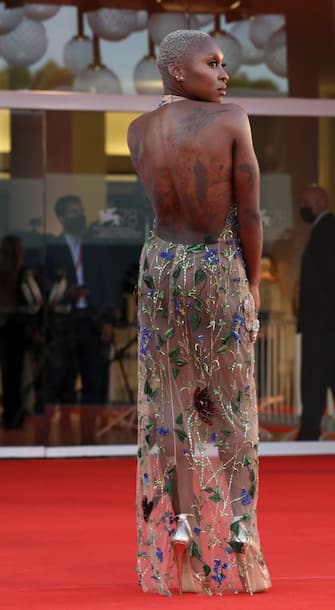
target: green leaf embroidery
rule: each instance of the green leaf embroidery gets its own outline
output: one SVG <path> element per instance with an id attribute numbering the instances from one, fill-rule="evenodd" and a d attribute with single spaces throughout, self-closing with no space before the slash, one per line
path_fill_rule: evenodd
<path id="1" fill-rule="evenodd" d="M 175 475 L 176 473 L 175 468 L 170 468 L 167 473 L 167 479 L 164 486 L 163 491 L 167 493 L 171 498 L 174 494 L 174 487 L 175 487 L 174 483 Z"/>
<path id="2" fill-rule="evenodd" d="M 256 484 L 254 483 L 252 483 L 249 490 L 249 495 L 253 498 L 254 498 L 256 490 Z"/>
<path id="3" fill-rule="evenodd" d="M 192 541 L 190 546 L 190 550 L 189 551 L 190 557 L 195 557 L 199 559 L 201 558 L 201 555 L 200 550 L 196 542 Z"/>
<path id="4" fill-rule="evenodd" d="M 226 353 L 227 349 L 228 351 L 230 341 L 231 339 L 231 335 L 227 335 L 226 337 L 222 339 L 222 345 L 218 348 L 217 353 L 222 354 Z"/>
<path id="5" fill-rule="evenodd" d="M 146 258 L 145 256 L 143 269 L 146 270 L 149 268 L 149 264 L 147 256 Z"/>
<path id="6" fill-rule="evenodd" d="M 137 453 L 137 457 L 140 458 L 142 457 L 142 449 L 143 448 L 139 447 Z"/>
<path id="7" fill-rule="evenodd" d="M 191 316 L 191 328 L 194 332 L 197 329 L 200 324 L 201 320 L 201 316 L 197 312 L 193 312 Z"/>
<path id="8" fill-rule="evenodd" d="M 249 473 L 249 478 L 251 483 L 254 483 L 256 479 L 255 473 L 252 469 Z"/>
<path id="9" fill-rule="evenodd" d="M 243 544 L 244 543 L 235 541 L 231 541 L 228 543 L 233 550 L 234 552 L 239 553 L 239 554 L 244 552 L 244 549 Z"/>
<path id="10" fill-rule="evenodd" d="M 176 347 L 169 352 L 169 356 L 171 360 L 175 361 L 177 356 L 178 356 L 180 349 L 179 347 Z"/>
<path id="11" fill-rule="evenodd" d="M 203 311 L 203 307 L 204 307 L 203 303 L 200 299 L 196 299 L 194 302 L 194 307 L 196 311 Z"/>
<path id="12" fill-rule="evenodd" d="M 166 343 L 166 339 L 164 338 L 160 335 L 157 336 L 159 344 L 162 345 Z"/>
<path id="13" fill-rule="evenodd" d="M 165 336 L 169 339 L 173 338 L 173 337 L 175 333 L 175 329 L 172 327 L 171 327 L 165 332 Z"/>
<path id="14" fill-rule="evenodd" d="M 216 487 L 215 489 L 215 493 L 211 496 L 208 498 L 211 500 L 216 503 L 217 503 L 221 501 L 220 491 L 219 487 Z"/>
<path id="15" fill-rule="evenodd" d="M 178 437 L 181 442 L 184 442 L 187 437 L 187 435 L 184 430 L 180 429 L 174 428 L 174 431 Z"/>
<path id="16" fill-rule="evenodd" d="M 176 417 L 175 422 L 176 420 L 176 424 L 181 425 L 182 425 L 183 421 L 183 414 L 181 413 Z"/>
<path id="17" fill-rule="evenodd" d="M 242 460 L 242 465 L 243 467 L 248 466 L 252 464 L 252 461 L 250 457 L 246 454 L 244 454 Z"/>
<path id="18" fill-rule="evenodd" d="M 197 269 L 195 273 L 195 285 L 197 285 L 203 281 L 205 278 L 206 280 L 206 273 L 201 269 Z"/>
<path id="19" fill-rule="evenodd" d="M 172 374 L 174 379 L 176 379 L 178 376 L 180 372 L 180 368 L 178 367 L 174 367 L 172 370 Z"/>
<path id="20" fill-rule="evenodd" d="M 235 521 L 230 525 L 230 529 L 237 537 L 239 534 L 240 525 L 239 521 Z"/>
<path id="21" fill-rule="evenodd" d="M 180 358 L 178 358 L 175 360 L 175 364 L 179 367 L 185 366 L 187 363 L 188 362 Z"/>
<path id="22" fill-rule="evenodd" d="M 204 251 L 205 247 L 203 244 L 194 244 L 196 245 L 191 245 L 186 247 L 186 252 L 189 253 L 198 253 Z"/>
<path id="23" fill-rule="evenodd" d="M 143 278 L 144 283 L 150 288 L 153 289 L 154 287 L 154 281 L 153 277 L 149 275 L 145 275 Z"/>
<path id="24" fill-rule="evenodd" d="M 181 267 L 179 264 L 174 270 L 172 274 L 173 278 L 176 279 L 179 277 L 181 271 Z"/>
<path id="25" fill-rule="evenodd" d="M 206 577 L 210 574 L 211 570 L 210 566 L 206 564 L 203 564 L 203 569 Z"/>
<path id="26" fill-rule="evenodd" d="M 203 489 L 205 490 L 204 491 L 208 493 L 214 493 L 214 489 L 211 487 L 207 487 Z"/>

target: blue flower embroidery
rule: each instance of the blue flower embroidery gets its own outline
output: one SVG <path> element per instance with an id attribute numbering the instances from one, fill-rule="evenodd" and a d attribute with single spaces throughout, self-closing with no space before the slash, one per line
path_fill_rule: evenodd
<path id="1" fill-rule="evenodd" d="M 158 547 L 157 546 L 156 552 L 156 556 L 160 562 L 163 562 L 163 554 L 162 550 Z"/>
<path id="2" fill-rule="evenodd" d="M 209 248 L 206 254 L 203 258 L 208 264 L 213 265 L 217 265 L 219 262 L 218 253 L 218 249 L 216 248 L 211 248 L 210 250 Z"/>
<path id="3" fill-rule="evenodd" d="M 169 434 L 169 430 L 168 428 L 160 427 L 158 429 L 157 427 L 157 432 L 162 436 L 167 436 Z"/>
<path id="4" fill-rule="evenodd" d="M 148 473 L 144 473 L 143 477 L 144 483 L 147 483 L 145 484 L 149 483 L 149 477 Z"/>
<path id="5" fill-rule="evenodd" d="M 166 260 L 172 260 L 174 258 L 174 254 L 173 253 L 166 250 L 167 251 L 161 251 L 159 256 Z"/>
<path id="6" fill-rule="evenodd" d="M 249 505 L 251 502 L 252 501 L 250 496 L 245 488 L 242 488 L 241 493 L 241 501 L 243 505 Z"/>
<path id="7" fill-rule="evenodd" d="M 225 580 L 226 576 L 223 571 L 223 570 L 227 569 L 228 565 L 226 562 L 223 562 L 218 559 L 215 559 L 214 562 L 213 570 L 214 574 L 212 574 L 211 578 L 219 585 Z"/>
<path id="8" fill-rule="evenodd" d="M 149 350 L 151 341 L 152 334 L 147 328 L 143 328 L 141 332 L 140 343 L 140 353 L 144 355 L 145 356 Z"/>

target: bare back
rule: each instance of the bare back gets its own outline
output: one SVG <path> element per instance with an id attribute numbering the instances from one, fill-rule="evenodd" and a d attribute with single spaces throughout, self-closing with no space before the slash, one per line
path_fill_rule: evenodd
<path id="1" fill-rule="evenodd" d="M 156 218 L 156 233 L 163 238 L 178 242 L 191 243 L 217 237 L 223 227 L 228 210 L 234 200 L 233 189 L 233 151 L 236 138 L 237 115 L 242 111 L 235 105 L 186 100 L 166 105 L 135 120 L 129 130 L 129 145 L 134 165 L 154 210 Z"/>

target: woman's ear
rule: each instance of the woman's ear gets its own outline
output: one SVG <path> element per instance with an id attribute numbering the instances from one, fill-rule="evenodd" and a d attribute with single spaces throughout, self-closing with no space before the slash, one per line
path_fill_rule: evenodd
<path id="1" fill-rule="evenodd" d="M 178 82 L 182 82 L 184 80 L 184 76 L 183 78 L 182 73 L 180 65 L 174 63 L 168 65 L 168 69 L 170 76 Z"/>

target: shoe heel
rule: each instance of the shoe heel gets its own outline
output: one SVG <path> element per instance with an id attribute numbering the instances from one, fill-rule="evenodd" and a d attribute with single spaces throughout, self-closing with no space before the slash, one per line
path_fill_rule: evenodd
<path id="1" fill-rule="evenodd" d="M 174 548 L 175 559 L 177 567 L 178 580 L 179 588 L 179 594 L 181 595 L 183 591 L 183 571 L 185 562 L 187 547 L 184 543 L 175 542 L 173 546 Z"/>

